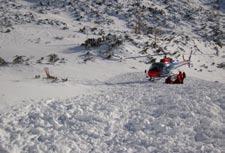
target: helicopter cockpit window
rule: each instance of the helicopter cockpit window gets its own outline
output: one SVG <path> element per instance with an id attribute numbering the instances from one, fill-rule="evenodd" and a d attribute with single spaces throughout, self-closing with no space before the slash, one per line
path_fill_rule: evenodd
<path id="1" fill-rule="evenodd" d="M 160 63 L 153 63 L 150 68 L 149 70 L 154 70 L 152 71 L 157 70 L 162 70 L 164 66 L 164 64 Z"/>

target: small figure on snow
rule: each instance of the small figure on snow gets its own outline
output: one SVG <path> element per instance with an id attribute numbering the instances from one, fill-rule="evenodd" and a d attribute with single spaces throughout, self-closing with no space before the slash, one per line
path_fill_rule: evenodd
<path id="1" fill-rule="evenodd" d="M 175 74 L 176 78 L 174 81 L 172 78 L 172 76 L 168 76 L 165 81 L 166 84 L 183 84 L 183 82 L 186 77 L 186 76 L 185 72 L 178 71 L 180 72 L 176 75 Z"/>

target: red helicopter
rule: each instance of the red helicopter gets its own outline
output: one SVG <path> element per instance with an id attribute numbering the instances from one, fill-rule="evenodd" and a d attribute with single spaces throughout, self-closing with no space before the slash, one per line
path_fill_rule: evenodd
<path id="1" fill-rule="evenodd" d="M 165 83 L 172 84 L 182 84 L 186 76 L 185 72 L 178 71 L 180 72 L 177 74 L 172 74 L 172 70 L 184 65 L 188 65 L 190 68 L 190 62 L 191 56 L 190 54 L 189 60 L 185 60 L 183 56 L 183 61 L 173 60 L 173 59 L 168 57 L 165 55 L 163 59 L 160 60 L 160 62 L 156 62 L 151 65 L 149 69 L 150 70 L 145 70 L 146 77 L 149 78 L 150 81 L 154 81 L 157 78 L 162 78 L 166 77 L 165 82 Z"/>
<path id="2" fill-rule="evenodd" d="M 171 58 L 167 57 L 167 53 L 168 54 L 172 55 L 168 52 L 163 52 L 164 58 L 161 59 L 160 62 L 153 62 L 148 70 L 145 70 L 146 78 L 147 78 L 151 81 L 158 80 L 156 79 L 166 78 L 165 81 L 165 83 L 172 84 L 182 84 L 186 76 L 185 72 L 178 71 L 180 72 L 177 74 L 173 74 L 172 71 L 173 70 L 179 67 L 186 65 L 190 68 L 191 62 L 191 57 L 193 52 L 192 50 L 190 54 L 188 60 L 185 60 L 183 55 L 183 61 L 174 60 Z M 146 55 L 142 56 L 130 57 L 124 58 L 127 59 L 133 59 L 147 57 L 159 56 L 161 54 L 156 54 L 158 55 Z M 172 54 L 173 56 L 173 53 Z"/>

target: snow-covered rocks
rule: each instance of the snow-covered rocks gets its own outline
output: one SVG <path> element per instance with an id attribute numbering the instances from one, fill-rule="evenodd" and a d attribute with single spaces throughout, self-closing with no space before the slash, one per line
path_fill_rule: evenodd
<path id="1" fill-rule="evenodd" d="M 42 57 L 36 61 L 36 63 L 41 64 L 52 64 L 61 63 L 61 64 L 66 62 L 66 59 L 64 58 L 60 58 L 57 54 L 53 53 L 46 56 L 47 57 Z"/>
<path id="2" fill-rule="evenodd" d="M 85 46 L 87 48 L 95 47 L 99 47 L 103 45 L 107 45 L 110 49 L 111 48 L 121 45 L 123 43 L 123 39 L 122 36 L 120 36 L 114 35 L 109 33 L 108 35 L 104 36 L 101 37 L 96 39 L 94 38 L 90 38 L 86 40 L 85 41 L 82 45 L 83 46 Z"/>
<path id="3" fill-rule="evenodd" d="M 25 56 L 22 56 L 16 55 L 13 60 L 12 63 L 13 64 L 24 64 L 28 65 L 28 61 L 31 60 Z"/>
<path id="4" fill-rule="evenodd" d="M 85 41 L 81 46 L 83 46 L 88 49 L 93 48 L 95 48 L 97 50 L 97 54 L 102 57 L 108 59 L 109 59 L 113 56 L 114 52 L 113 52 L 115 48 L 123 44 L 124 39 L 121 35 L 119 36 L 111 34 L 108 34 L 108 35 L 100 37 L 95 39 L 96 38 L 90 38 L 86 40 Z"/>
<path id="5" fill-rule="evenodd" d="M 54 63 L 58 61 L 59 59 L 57 54 L 50 54 L 46 57 L 48 57 L 48 62 L 50 63 Z"/>
<path id="6" fill-rule="evenodd" d="M 85 46 L 86 48 L 95 47 L 99 47 L 102 41 L 102 39 L 101 38 L 93 39 L 95 38 L 90 38 L 86 40 L 85 41 L 82 45 L 81 43 L 81 46 Z"/>
<path id="7" fill-rule="evenodd" d="M 0 66 L 3 66 L 7 64 L 7 63 L 1 56 L 0 58 Z"/>
<path id="8" fill-rule="evenodd" d="M 216 66 L 219 68 L 225 69 L 225 62 L 221 63 Z"/>
<path id="9" fill-rule="evenodd" d="M 62 29 L 63 30 L 64 30 L 68 29 L 67 24 L 64 22 L 56 20 L 46 19 L 39 19 L 38 21 L 37 19 L 37 24 L 40 25 L 49 25 L 58 27 Z"/>
<path id="10" fill-rule="evenodd" d="M 30 11 L 23 8 L 26 8 L 22 5 L 14 1 L 8 1 L 4 0 L 0 2 L 1 7 L 0 8 L 0 32 L 4 33 L 8 33 L 12 31 L 10 30 L 13 30 L 15 25 L 31 23 L 35 21 L 35 15 Z"/>

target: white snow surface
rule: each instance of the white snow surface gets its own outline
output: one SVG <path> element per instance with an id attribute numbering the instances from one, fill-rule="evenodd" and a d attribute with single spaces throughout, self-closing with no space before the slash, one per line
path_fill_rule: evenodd
<path id="1" fill-rule="evenodd" d="M 219 64 L 224 62 L 225 56 L 224 44 L 225 22 L 224 2 L 208 0 L 177 0 L 169 1 L 165 0 L 137 1 L 141 6 L 143 12 L 141 16 L 137 16 L 137 6 L 134 1 L 122 0 L 115 1 L 105 0 L 19 0 L 0 0 L 0 55 L 9 65 L 0 65 L 0 153 L 85 153 L 89 152 L 132 153 L 138 152 L 143 153 L 225 153 L 225 68 L 218 68 Z M 156 52 L 160 46 L 164 51 L 171 53 L 178 52 L 173 57 L 182 60 L 182 54 L 187 59 L 192 50 L 191 67 L 183 66 L 173 72 L 175 73 L 179 70 L 186 72 L 187 76 L 183 85 L 165 85 L 163 79 L 151 82 L 145 78 L 144 70 L 149 68 L 149 64 L 145 64 L 148 58 L 134 58 L 138 56 L 151 55 L 158 60 L 163 57 L 159 55 L 155 56 Z M 111 59 L 104 59 L 99 53 L 107 47 L 103 45 L 98 48 L 87 48 L 80 46 L 89 38 L 99 38 L 110 34 L 122 37 L 123 43 L 113 49 L 113 55 Z M 139 17 L 143 24 L 141 34 L 135 34 L 133 29 Z M 49 68 L 50 74 L 59 78 L 56 82 L 45 78 L 46 76 L 43 71 L 45 67 Z M 16 55 L 25 56 L 28 60 L 19 64 L 12 64 Z M 57 54 L 59 58 L 58 62 L 48 63 L 48 54 Z M 163 32 L 156 37 L 157 48 L 152 46 L 155 40 L 154 26 Z M 83 57 L 88 52 L 95 57 L 85 62 Z M 141 54 L 142 50 L 146 50 L 146 54 Z M 64 83 L 60 80 L 68 78 Z"/>
<path id="2" fill-rule="evenodd" d="M 165 85 L 149 82 L 143 79 L 142 73 L 127 73 L 129 74 L 120 75 L 111 79 L 106 82 L 99 82 L 91 85 L 102 88 L 99 94 L 91 95 L 79 96 L 65 100 L 50 100 L 24 106 L 14 109 L 12 112 L 1 115 L 0 120 L 0 143 L 5 152 L 15 153 L 20 152 L 28 153 L 33 152 L 59 152 L 68 153 L 79 152 L 83 153 L 90 152 L 140 152 L 171 153 L 178 152 L 182 153 L 199 152 L 206 152 L 221 153 L 225 151 L 225 105 L 224 100 L 225 96 L 224 92 L 225 88 L 224 84 L 215 83 L 194 79 L 186 79 L 184 86 L 176 85 Z"/>

